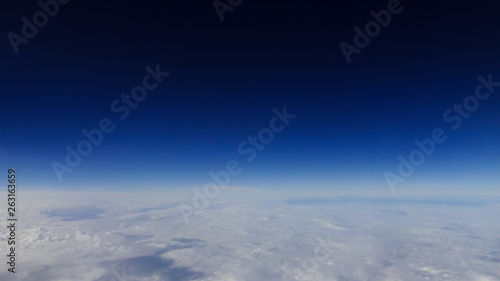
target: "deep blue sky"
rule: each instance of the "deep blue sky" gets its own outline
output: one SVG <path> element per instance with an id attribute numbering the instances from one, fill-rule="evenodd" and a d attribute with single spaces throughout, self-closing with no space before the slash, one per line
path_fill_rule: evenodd
<path id="1" fill-rule="evenodd" d="M 500 89 L 494 93 L 455 131 L 442 118 L 443 112 L 475 91 L 478 76 L 492 73 L 494 81 L 500 81 L 500 46 L 498 8 L 492 1 L 440 4 L 423 1 L 401 1 L 404 8 L 348 65 L 340 50 L 339 42 L 353 43 L 355 25 L 362 27 L 372 18 L 369 11 L 385 9 L 388 1 L 275 1 L 245 0 L 220 22 L 211 1 L 150 1 L 146 4 L 139 1 L 72 1 L 59 9 L 59 13 L 15 54 L 6 35 L 10 32 L 20 34 L 23 16 L 30 18 L 39 8 L 35 1 L 9 1 L 1 4 L 3 40 L 1 44 L 3 108 L 0 112 L 2 135 L 0 142 L 1 166 L 5 169 L 12 166 L 19 170 L 21 183 L 26 187 L 67 189 L 84 188 L 130 189 L 135 187 L 161 189 L 202 185 L 210 181 L 208 172 L 221 170 L 230 159 L 242 162 L 243 172 L 232 180 L 231 184 L 252 187 L 322 189 L 332 193 L 386 194 L 389 190 L 383 175 L 386 170 L 397 172 L 398 154 L 406 157 L 415 147 L 413 140 L 428 138 L 435 127 L 443 127 L 449 138 L 397 189 L 434 194 L 498 194 L 500 161 Z M 112 119 L 117 128 L 71 173 L 64 174 L 64 181 L 60 184 L 50 164 L 54 161 L 64 162 L 66 144 L 74 147 L 83 137 L 80 130 L 97 128 L 99 120 L 106 117 Z M 141 83 L 145 66 L 158 64 L 171 75 L 122 121 L 110 109 L 111 102 Z M 249 164 L 236 150 L 240 143 L 266 126 L 273 115 L 272 109 L 285 107 L 297 117 Z"/>

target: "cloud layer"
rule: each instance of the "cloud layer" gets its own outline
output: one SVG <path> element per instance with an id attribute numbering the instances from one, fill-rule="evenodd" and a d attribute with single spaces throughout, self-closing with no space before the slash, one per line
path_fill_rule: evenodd
<path id="1" fill-rule="evenodd" d="M 155 197 L 155 202 L 140 200 L 140 196 L 129 196 L 126 201 L 123 194 L 67 192 L 63 194 L 52 191 L 26 191 L 21 198 L 18 231 L 18 254 L 17 280 L 79 280 L 83 281 L 184 280 L 334 280 L 342 281 L 381 280 L 500 280 L 500 244 L 498 218 L 500 206 L 497 200 L 476 198 L 384 199 L 338 198 L 334 199 L 286 198 L 264 201 L 239 199 L 219 201 L 192 215 L 189 225 L 185 223 L 178 207 L 182 202 L 174 201 L 164 194 Z M 0 231 L 1 252 L 6 252 L 6 228 Z M 1 280 L 14 280 L 4 265 L 0 276 Z"/>

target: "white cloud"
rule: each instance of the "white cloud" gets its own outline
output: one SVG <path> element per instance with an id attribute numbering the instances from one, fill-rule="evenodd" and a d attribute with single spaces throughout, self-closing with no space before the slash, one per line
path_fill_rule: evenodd
<path id="1" fill-rule="evenodd" d="M 336 280 L 340 281 L 381 280 L 471 280 L 498 281 L 500 274 L 500 247 L 498 217 L 500 205 L 477 199 L 462 199 L 458 202 L 431 200 L 413 200 L 396 201 L 336 199 L 332 200 L 296 199 L 285 198 L 259 201 L 254 189 L 252 201 L 242 197 L 243 191 L 239 189 L 235 197 L 215 202 L 192 217 L 190 224 L 185 224 L 177 208 L 180 197 L 166 193 L 148 194 L 84 192 L 24 191 L 19 202 L 18 243 L 18 280 L 146 281 L 151 280 L 282 280 L 282 276 L 296 276 L 300 280 Z M 328 259 L 317 262 L 316 270 L 296 272 L 309 257 L 314 257 L 319 238 L 325 239 L 330 236 L 332 252 Z M 7 252 L 6 229 L 0 228 L 0 251 Z M 10 280 L 4 263 L 0 280 Z M 0 208 L 7 208 L 4 202 Z"/>

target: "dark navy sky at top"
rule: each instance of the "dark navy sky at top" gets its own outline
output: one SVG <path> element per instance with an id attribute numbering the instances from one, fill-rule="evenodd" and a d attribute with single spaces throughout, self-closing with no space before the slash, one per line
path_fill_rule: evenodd
<path id="1" fill-rule="evenodd" d="M 221 22 L 210 1 L 73 1 L 68 4 L 26 45 L 21 45 L 19 54 L 15 55 L 5 35 L 1 43 L 3 108 L 0 112 L 2 131 L 0 152 L 2 167 L 16 166 L 22 173 L 27 186 L 65 188 L 138 186 L 184 186 L 201 185 L 208 181 L 207 172 L 221 170 L 229 159 L 245 162 L 236 150 L 239 143 L 268 124 L 274 107 L 287 106 L 288 111 L 299 116 L 251 163 L 246 164 L 244 172 L 232 183 L 251 186 L 283 186 L 297 184 L 344 189 L 373 180 L 374 185 L 384 185 L 383 171 L 397 169 L 397 155 L 406 155 L 414 148 L 413 139 L 429 137 L 432 129 L 443 126 L 450 138 L 415 174 L 414 184 L 451 184 L 462 182 L 491 187 L 499 167 L 500 114 L 498 93 L 487 100 L 459 130 L 453 132 L 442 119 L 443 112 L 475 91 L 478 75 L 486 76 L 490 73 L 500 81 L 500 45 L 498 7 L 493 1 L 458 2 L 402 1 L 404 9 L 359 55 L 354 54 L 349 65 L 338 48 L 341 41 L 353 44 L 354 26 L 362 27 L 372 18 L 368 12 L 385 8 L 388 1 L 277 1 L 245 0 Z M 74 146 L 83 138 L 80 130 L 95 128 L 102 117 L 110 117 L 117 127 L 72 174 L 66 174 L 64 183 L 58 183 L 50 165 L 54 161 L 64 162 L 66 145 Z M 120 122 L 110 108 L 111 102 L 141 82 L 145 66 L 158 64 L 172 74 L 125 120 Z M 5 1 L 1 5 L 2 33 L 20 33 L 22 16 L 31 17 L 39 8 L 35 1 Z"/>

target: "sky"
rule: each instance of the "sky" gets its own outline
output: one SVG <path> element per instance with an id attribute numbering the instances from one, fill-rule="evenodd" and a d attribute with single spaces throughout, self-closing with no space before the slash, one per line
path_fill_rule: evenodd
<path id="1" fill-rule="evenodd" d="M 370 11 L 388 10 L 388 1 L 279 1 L 244 0 L 219 16 L 212 1 L 105 1 L 70 1 L 59 8 L 27 43 L 19 43 L 16 52 L 8 37 L 11 32 L 22 36 L 23 16 L 31 21 L 41 7 L 36 1 L 3 1 L 1 11 L 3 39 L 0 43 L 3 103 L 1 114 L 0 156 L 2 170 L 15 167 L 19 174 L 19 184 L 34 189 L 165 190 L 201 186 L 212 180 L 208 173 L 224 170 L 230 160 L 240 163 L 241 173 L 231 178 L 231 185 L 269 189 L 322 190 L 332 195 L 341 194 L 382 195 L 395 194 L 498 195 L 498 173 L 500 166 L 500 90 L 493 92 L 466 118 L 453 111 L 455 104 L 462 104 L 467 97 L 474 96 L 480 77 L 500 82 L 500 40 L 494 31 L 498 23 L 498 6 L 489 0 L 467 3 L 439 4 L 422 1 L 402 1 L 386 26 L 347 61 L 339 45 L 344 42 L 353 46 L 357 27 L 363 28 L 374 19 Z M 96 129 L 104 118 L 110 119 L 115 130 L 103 135 L 102 142 L 59 180 L 53 163 L 66 165 L 67 145 L 74 149 L 85 137 L 81 131 Z M 267 127 L 276 114 L 273 110 L 284 111 L 296 116 L 250 161 L 238 151 L 238 146 Z M 121 120 L 122 113 L 112 109 L 113 102 L 142 84 L 148 67 L 170 73 Z M 414 141 L 432 138 L 435 128 L 441 128 L 446 137 L 407 178 L 398 173 L 399 155 L 406 159 L 417 147 Z M 385 176 L 388 171 L 403 180 L 391 188 Z M 442 116 L 451 108 L 448 121 Z"/>

